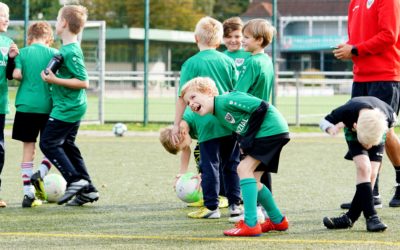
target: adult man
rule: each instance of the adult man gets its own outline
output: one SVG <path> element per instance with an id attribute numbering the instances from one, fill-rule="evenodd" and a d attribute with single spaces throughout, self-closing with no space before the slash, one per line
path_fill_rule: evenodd
<path id="1" fill-rule="evenodd" d="M 337 49 L 333 50 L 333 53 L 336 58 L 341 60 L 352 59 L 354 64 L 353 68 L 354 78 L 352 90 L 352 97 L 361 96 L 374 96 L 384 101 L 390 105 L 397 114 L 399 113 L 400 91 L 400 1 L 396 0 L 352 0 L 349 5 L 348 14 L 348 34 L 349 38 L 346 44 L 340 44 Z M 400 207 L 400 140 L 394 132 L 387 134 L 387 139 L 385 144 L 386 152 L 395 169 L 396 175 L 396 190 L 392 199 L 389 203 L 389 207 Z M 375 197 L 375 204 L 379 204 L 379 193 L 374 193 Z"/>

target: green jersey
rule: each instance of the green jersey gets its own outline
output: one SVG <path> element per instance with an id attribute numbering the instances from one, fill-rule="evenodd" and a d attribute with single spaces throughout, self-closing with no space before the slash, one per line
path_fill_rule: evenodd
<path id="1" fill-rule="evenodd" d="M 239 75 L 239 79 L 237 84 L 235 87 L 236 90 L 252 94 L 252 95 L 269 102 L 274 81 L 274 71 L 271 58 L 267 55 L 263 53 L 258 53 L 260 54 L 253 55 L 246 60 Z"/>
<path id="2" fill-rule="evenodd" d="M 56 119 L 66 122 L 75 122 L 80 121 L 86 112 L 87 102 L 86 91 L 83 89 L 73 89 L 54 84 L 53 83 L 52 91 L 53 107 L 50 116 Z M 57 73 L 57 77 L 65 79 L 70 79 L 75 78 L 83 81 L 88 80 L 88 76 L 84 62 L 84 59 L 82 51 L 78 43 L 70 43 L 61 47 L 59 52 L 63 58 L 63 63 Z"/>
<path id="3" fill-rule="evenodd" d="M 6 68 L 8 59 L 8 55 L 9 49 L 11 44 L 14 43 L 11 39 L 5 36 L 0 36 L 0 89 L 0 114 L 8 114 L 9 112 L 8 86 L 6 75 Z"/>
<path id="4" fill-rule="evenodd" d="M 226 50 L 223 53 L 233 59 L 237 70 L 237 76 L 239 76 L 239 72 L 241 72 L 244 64 L 245 60 L 251 56 L 251 53 L 243 50 L 244 49 L 239 49 L 239 50 L 231 52 L 232 51 Z"/>
<path id="5" fill-rule="evenodd" d="M 236 71 L 234 63 L 232 59 L 220 52 L 214 49 L 201 51 L 187 60 L 182 66 L 179 90 L 179 96 L 183 86 L 190 80 L 196 77 L 209 77 L 215 81 L 218 90 L 220 94 L 232 90 L 234 85 L 236 82 Z M 230 135 L 233 133 L 221 125 L 215 117 L 210 114 L 203 116 L 193 113 L 192 116 L 197 132 L 198 140 L 199 143 L 213 139 Z"/>
<path id="6" fill-rule="evenodd" d="M 17 92 L 15 103 L 16 110 L 20 112 L 49 114 L 52 107 L 52 103 L 50 93 L 50 85 L 42 80 L 41 75 L 41 71 L 45 69 L 51 58 L 59 51 L 55 49 L 39 43 L 36 43 L 21 49 L 19 55 L 15 58 L 16 68 L 21 70 L 23 76 Z"/>
<path id="7" fill-rule="evenodd" d="M 221 123 L 232 131 L 236 133 L 244 136 L 249 128 L 249 119 L 251 115 L 260 105 L 263 100 L 260 99 L 249 94 L 237 91 L 233 91 L 222 95 L 216 96 L 214 103 L 214 114 Z M 256 138 L 266 137 L 289 132 L 287 122 L 277 109 L 270 104 L 267 113 L 255 137 Z"/>

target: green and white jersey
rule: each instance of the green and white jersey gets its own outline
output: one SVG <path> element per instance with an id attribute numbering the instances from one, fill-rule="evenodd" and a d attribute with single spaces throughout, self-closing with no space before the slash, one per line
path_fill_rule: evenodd
<path id="1" fill-rule="evenodd" d="M 236 82 L 236 71 L 234 63 L 232 59 L 220 52 L 214 49 L 204 50 L 199 52 L 187 60 L 182 66 L 179 90 L 179 95 L 180 95 L 182 87 L 190 80 L 196 77 L 208 77 L 214 80 L 217 88 L 220 94 L 232 90 Z M 231 131 L 222 126 L 214 116 L 210 114 L 203 116 L 193 113 L 193 123 L 196 127 L 198 138 L 197 137 L 199 143 L 226 136 L 231 135 Z"/>
<path id="2" fill-rule="evenodd" d="M 251 53 L 243 50 L 244 49 L 239 49 L 241 50 L 234 51 L 232 52 L 228 50 L 225 50 L 223 53 L 233 59 L 237 70 L 237 77 L 239 77 L 239 73 L 241 72 L 244 65 L 245 60 L 251 56 Z"/>
<path id="3" fill-rule="evenodd" d="M 80 121 L 86 112 L 87 104 L 87 100 L 86 91 L 83 89 L 73 89 L 53 84 L 52 90 L 53 108 L 50 115 L 52 117 L 65 122 L 75 122 Z M 70 43 L 61 47 L 59 52 L 63 58 L 63 63 L 57 73 L 57 77 L 65 79 L 70 79 L 75 78 L 83 81 L 88 80 L 88 76 L 84 62 L 84 59 L 82 51 L 78 43 Z"/>
<path id="4" fill-rule="evenodd" d="M 51 59 L 59 51 L 55 49 L 39 43 L 36 43 L 19 50 L 19 55 L 15 58 L 16 68 L 21 70 L 23 76 L 19 87 L 16 96 L 15 104 L 16 110 L 20 112 L 49 114 L 52 107 L 52 102 L 50 94 L 50 87 L 51 85 L 43 81 L 40 74 L 42 70 L 44 70 Z"/>
<path id="5" fill-rule="evenodd" d="M 238 83 L 235 87 L 236 90 L 248 93 L 261 99 L 269 102 L 271 95 L 272 87 L 274 83 L 274 71 L 272 61 L 268 55 L 263 53 L 258 53 L 260 54 L 253 55 L 246 60 L 241 72 L 240 71 Z"/>
<path id="6" fill-rule="evenodd" d="M 0 36 L 0 89 L 0 114 L 8 114 L 9 112 L 8 86 L 6 75 L 6 67 L 8 59 L 8 55 L 9 49 L 11 44 L 14 43 L 11 39 L 5 36 Z"/>
<path id="7" fill-rule="evenodd" d="M 222 95 L 216 96 L 214 103 L 214 114 L 221 123 L 232 131 L 236 133 L 244 136 L 249 128 L 249 119 L 251 115 L 261 104 L 262 100 L 249 94 L 237 91 L 233 91 Z M 289 132 L 289 129 L 286 120 L 274 106 L 269 105 L 268 111 L 258 132 L 255 137 L 256 138 L 266 137 Z"/>

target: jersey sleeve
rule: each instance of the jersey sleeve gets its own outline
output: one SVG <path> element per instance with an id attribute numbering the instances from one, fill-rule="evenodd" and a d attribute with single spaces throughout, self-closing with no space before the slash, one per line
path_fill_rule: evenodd
<path id="1" fill-rule="evenodd" d="M 84 60 L 82 55 L 77 53 L 72 53 L 67 56 L 64 61 L 65 65 L 72 74 L 73 74 L 74 78 L 76 78 L 83 81 L 88 80 L 88 76 L 85 64 L 84 65 Z"/>

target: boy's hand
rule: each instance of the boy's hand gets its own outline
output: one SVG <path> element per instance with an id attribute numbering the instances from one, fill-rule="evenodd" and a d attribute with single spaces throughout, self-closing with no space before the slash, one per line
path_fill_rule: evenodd
<path id="1" fill-rule="evenodd" d="M 14 58 L 19 54 L 19 50 L 16 44 L 14 42 L 12 45 L 11 43 L 9 50 L 8 55 L 10 58 Z"/>
<path id="2" fill-rule="evenodd" d="M 194 176 L 190 179 L 198 179 L 198 183 L 196 187 L 197 190 L 200 190 L 201 186 L 201 174 L 199 174 Z"/>
<path id="3" fill-rule="evenodd" d="M 341 122 L 327 129 L 327 133 L 333 136 L 337 135 L 339 132 L 344 126 L 345 125 Z"/>
<path id="4" fill-rule="evenodd" d="M 174 125 L 171 132 L 171 138 L 174 145 L 176 145 L 180 143 L 180 127 L 176 125 Z"/>
<path id="5" fill-rule="evenodd" d="M 339 47 L 338 48 L 333 50 L 333 53 L 336 58 L 341 60 L 352 59 L 352 55 L 353 56 L 351 53 L 352 45 L 346 44 L 341 44 L 337 46 Z"/>
<path id="6" fill-rule="evenodd" d="M 42 80 L 48 83 L 54 83 L 55 79 L 57 78 L 53 72 L 49 69 L 47 69 L 47 74 L 43 71 L 41 72 L 41 76 Z"/>

